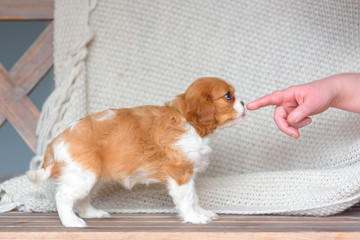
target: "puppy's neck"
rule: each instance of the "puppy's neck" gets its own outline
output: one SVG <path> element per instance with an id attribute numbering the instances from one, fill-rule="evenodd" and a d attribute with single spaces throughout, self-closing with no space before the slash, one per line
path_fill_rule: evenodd
<path id="1" fill-rule="evenodd" d="M 171 101 L 166 104 L 167 105 L 171 107 L 181 115 L 188 123 L 192 125 L 200 137 L 204 138 L 205 137 L 211 134 L 215 131 L 216 127 L 209 127 L 202 124 L 200 124 L 190 120 L 188 115 L 187 108 L 185 101 L 185 97 L 184 94 L 181 94 L 177 96 Z"/>
<path id="2" fill-rule="evenodd" d="M 169 105 L 170 106 L 185 118 L 186 118 L 185 115 L 185 107 L 183 103 L 183 101 L 180 96 L 178 96 L 170 102 L 168 103 Z"/>

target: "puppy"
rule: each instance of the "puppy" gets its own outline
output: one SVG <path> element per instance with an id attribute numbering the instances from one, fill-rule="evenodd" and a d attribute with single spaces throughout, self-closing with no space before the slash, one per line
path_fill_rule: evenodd
<path id="1" fill-rule="evenodd" d="M 214 212 L 203 209 L 199 206 L 194 181 L 197 173 L 205 170 L 208 165 L 210 149 L 208 135 L 212 134 L 215 130 L 232 126 L 238 123 L 245 115 L 244 103 L 235 98 L 235 88 L 225 81 L 217 78 L 200 78 L 191 84 L 185 92 L 163 106 L 142 106 L 134 108 L 112 109 L 92 114 L 72 124 L 50 143 L 46 151 L 42 167 L 38 170 L 27 172 L 28 178 L 34 182 L 44 181 L 50 178 L 56 179 L 57 189 L 55 198 L 59 216 L 63 225 L 67 227 L 86 227 L 84 220 L 76 216 L 73 209 L 75 204 L 81 218 L 94 218 L 111 217 L 107 212 L 94 208 L 90 203 L 89 195 L 93 187 L 99 180 L 120 182 L 125 188 L 131 189 L 135 184 L 164 183 L 167 187 L 182 221 L 197 224 L 205 224 L 218 217 Z"/>

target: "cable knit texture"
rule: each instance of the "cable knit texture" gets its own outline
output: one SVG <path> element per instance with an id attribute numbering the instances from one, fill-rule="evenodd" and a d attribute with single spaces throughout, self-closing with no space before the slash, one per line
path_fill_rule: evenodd
<path id="1" fill-rule="evenodd" d="M 360 1 L 313 0 L 284 1 L 280 0 L 224 1 L 207 0 L 195 1 L 179 0 L 169 1 L 161 0 L 157 1 L 79 0 L 56 0 L 55 5 L 55 30 L 54 51 L 56 89 L 44 105 L 38 127 L 39 138 L 37 156 L 32 160 L 31 168 L 37 168 L 42 161 L 42 156 L 49 141 L 76 120 L 88 114 L 109 108 L 131 107 L 145 104 L 160 105 L 183 92 L 192 81 L 203 76 L 214 76 L 224 78 L 234 85 L 240 98 L 246 102 L 276 90 L 343 72 L 360 72 Z M 273 121 L 273 107 L 268 107 L 248 114 L 245 120 L 238 126 L 217 132 L 212 138 L 211 164 L 206 172 L 198 177 L 196 183 L 201 205 L 219 213 L 328 215 L 338 213 L 358 202 L 360 197 L 360 115 L 332 109 L 313 118 L 313 123 L 302 130 L 300 139 L 292 139 L 279 131 Z M 157 184 L 147 186 L 139 185 L 130 191 L 114 183 L 97 188 L 92 197 L 93 205 L 111 212 L 174 212 L 173 204 L 164 186 Z M 56 211 L 53 181 L 34 186 L 24 175 L 0 184 L 0 212 L 15 209 L 40 212 Z"/>

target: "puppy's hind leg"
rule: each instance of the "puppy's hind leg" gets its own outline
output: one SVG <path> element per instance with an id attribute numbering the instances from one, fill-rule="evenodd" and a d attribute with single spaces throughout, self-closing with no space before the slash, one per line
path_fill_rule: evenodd
<path id="1" fill-rule="evenodd" d="M 95 208 L 91 205 L 90 200 L 90 194 L 83 199 L 78 201 L 76 205 L 77 208 L 79 212 L 79 215 L 84 218 L 110 218 L 111 216 L 108 212 L 98 209 Z"/>
<path id="2" fill-rule="evenodd" d="M 74 210 L 74 204 L 79 200 L 86 198 L 95 184 L 99 180 L 94 173 L 90 171 L 83 170 L 79 164 L 73 162 L 66 165 L 62 170 L 62 176 L 59 178 L 57 183 L 58 185 L 56 196 L 55 195 L 58 213 L 61 221 L 64 226 L 69 227 L 86 227 L 86 223 L 80 218 L 75 215 Z"/>

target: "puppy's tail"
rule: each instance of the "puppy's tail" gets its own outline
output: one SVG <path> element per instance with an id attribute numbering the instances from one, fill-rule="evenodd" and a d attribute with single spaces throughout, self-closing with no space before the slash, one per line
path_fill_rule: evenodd
<path id="1" fill-rule="evenodd" d="M 43 182 L 50 178 L 51 174 L 52 167 L 54 162 L 53 159 L 53 152 L 49 150 L 49 147 L 46 152 L 44 157 L 44 161 L 40 169 L 34 170 L 28 170 L 26 174 L 29 179 L 30 180 L 35 183 L 42 182 Z"/>
<path id="2" fill-rule="evenodd" d="M 26 174 L 29 179 L 33 182 L 36 183 L 45 181 L 50 178 L 51 172 L 50 168 L 43 169 L 45 168 L 41 168 L 37 170 L 29 170 Z"/>

